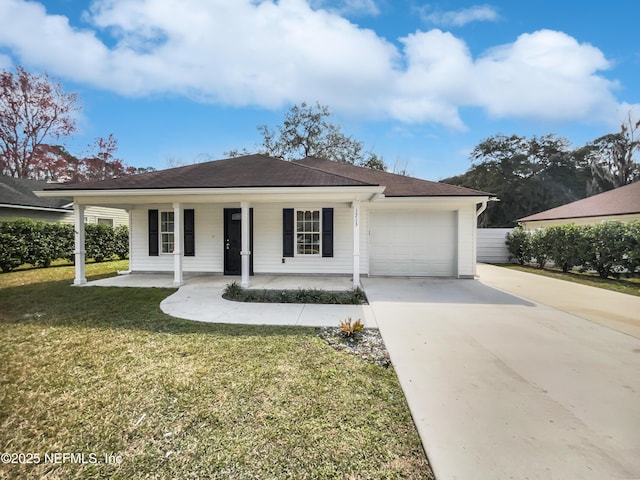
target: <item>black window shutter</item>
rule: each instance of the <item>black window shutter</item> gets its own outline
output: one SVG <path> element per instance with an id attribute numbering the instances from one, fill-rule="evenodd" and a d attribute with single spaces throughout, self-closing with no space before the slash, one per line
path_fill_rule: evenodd
<path id="1" fill-rule="evenodd" d="M 148 234 L 149 248 L 148 250 L 149 256 L 159 256 L 159 229 L 158 210 L 154 210 L 150 209 L 148 212 Z"/>
<path id="2" fill-rule="evenodd" d="M 195 220 L 194 209 L 184 209 L 184 256 L 195 256 Z"/>
<path id="3" fill-rule="evenodd" d="M 322 257 L 333 257 L 333 208 L 322 208 Z"/>
<path id="4" fill-rule="evenodd" d="M 294 257 L 294 239 L 295 235 L 294 220 L 294 209 L 283 209 L 283 257 Z"/>

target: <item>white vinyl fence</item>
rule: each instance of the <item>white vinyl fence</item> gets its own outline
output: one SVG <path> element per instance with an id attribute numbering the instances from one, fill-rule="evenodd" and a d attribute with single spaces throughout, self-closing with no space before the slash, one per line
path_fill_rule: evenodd
<path id="1" fill-rule="evenodd" d="M 505 243 L 506 235 L 512 231 L 512 228 L 478 228 L 477 233 L 477 261 L 488 263 L 508 263 L 509 259 L 509 254 Z"/>

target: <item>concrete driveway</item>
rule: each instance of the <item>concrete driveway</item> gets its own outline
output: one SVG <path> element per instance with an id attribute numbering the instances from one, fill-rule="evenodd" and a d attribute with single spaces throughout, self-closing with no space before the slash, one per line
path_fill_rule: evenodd
<path id="1" fill-rule="evenodd" d="M 517 296 L 477 281 L 463 280 L 365 278 L 362 282 L 389 352 L 437 479 L 640 479 L 640 340 L 631 335 L 548 305 L 555 299 L 566 297 L 562 282 L 543 288 L 550 297 L 545 305 L 542 293 L 532 300 L 524 298 L 537 283 L 549 280 L 530 274 L 521 274 L 504 282 L 519 289 Z M 592 310 L 594 298 L 603 301 L 589 286 L 578 292 L 583 310 Z M 487 266 L 484 274 L 499 283 L 500 273 Z M 639 297 L 637 307 L 628 317 L 640 317 Z M 607 301 L 615 302 L 620 294 L 613 294 Z"/>

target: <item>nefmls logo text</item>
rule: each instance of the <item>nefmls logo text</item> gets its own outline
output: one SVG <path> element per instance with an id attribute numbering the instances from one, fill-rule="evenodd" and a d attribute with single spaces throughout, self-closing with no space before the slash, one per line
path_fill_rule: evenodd
<path id="1" fill-rule="evenodd" d="M 97 464 L 99 461 L 98 457 L 95 453 L 91 453 L 87 454 L 83 453 L 56 452 L 54 453 L 46 453 L 44 456 L 44 463 L 62 464 L 66 463 L 81 464 Z"/>

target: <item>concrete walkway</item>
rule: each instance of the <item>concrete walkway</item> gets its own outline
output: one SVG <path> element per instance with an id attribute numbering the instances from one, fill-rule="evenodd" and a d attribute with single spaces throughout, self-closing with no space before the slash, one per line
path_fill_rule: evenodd
<path id="1" fill-rule="evenodd" d="M 602 296 L 590 290 L 574 290 L 574 285 L 528 274 L 493 269 L 498 267 L 480 266 L 480 280 L 394 279 L 364 278 L 363 284 L 437 479 L 640 479 L 640 340 L 574 313 L 568 313 L 548 305 L 576 306 L 582 313 L 602 310 L 602 306 L 623 302 L 616 293 Z M 634 300 L 615 314 L 618 322 L 625 325 L 640 312 Z M 506 291 L 517 289 L 517 296 Z"/>
<path id="2" fill-rule="evenodd" d="M 305 326 L 315 327 L 326 326 L 339 326 L 340 322 L 350 316 L 353 320 L 360 319 L 368 328 L 378 328 L 368 305 L 324 305 L 302 304 L 267 304 L 235 302 L 222 299 L 224 287 L 235 280 L 240 281 L 240 277 L 190 274 L 185 277 L 185 284 L 174 293 L 161 302 L 160 307 L 163 312 L 178 318 L 204 322 L 236 324 Z M 291 276 L 257 275 L 251 278 L 251 289 L 321 289 L 327 291 L 347 291 L 352 288 L 351 279 L 347 277 L 329 276 Z M 101 286 L 174 288 L 172 274 L 152 273 L 135 273 L 127 275 L 121 275 L 87 283 L 86 286 Z"/>
<path id="3" fill-rule="evenodd" d="M 486 264 L 477 264 L 478 280 L 487 285 L 515 295 L 527 298 L 534 301 L 603 325 L 624 333 L 640 338 L 640 297 L 613 292 L 603 289 L 522 272 Z"/>

